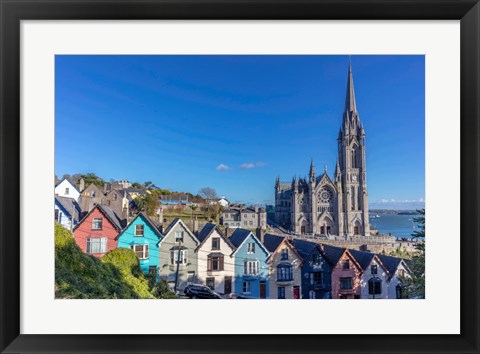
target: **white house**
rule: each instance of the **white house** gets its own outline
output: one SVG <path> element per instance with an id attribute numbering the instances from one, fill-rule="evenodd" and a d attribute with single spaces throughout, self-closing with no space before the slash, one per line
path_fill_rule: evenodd
<path id="1" fill-rule="evenodd" d="M 233 292 L 235 264 L 232 254 L 235 248 L 225 235 L 213 224 L 208 222 L 198 234 L 197 237 L 200 243 L 196 250 L 198 257 L 198 280 L 206 285 L 218 293 L 227 295 Z"/>
<path id="2" fill-rule="evenodd" d="M 55 216 L 55 221 L 59 223 L 68 230 L 72 231 L 74 226 L 79 222 L 80 211 L 80 207 L 78 203 L 72 198 L 63 197 L 59 196 L 55 196 L 55 204 L 54 208 Z M 73 220 L 73 225 L 71 224 Z"/>
<path id="3" fill-rule="evenodd" d="M 388 270 L 389 270 L 390 276 L 388 284 L 388 299 L 399 299 L 404 298 L 405 294 L 403 289 L 402 278 L 408 278 L 411 276 L 409 267 L 404 259 L 388 256 L 383 255 L 379 255 L 380 259 Z"/>
<path id="4" fill-rule="evenodd" d="M 218 200 L 218 204 L 222 206 L 223 207 L 228 207 L 229 203 L 229 202 L 224 196 L 222 197 Z"/>
<path id="5" fill-rule="evenodd" d="M 78 199 L 80 195 L 80 192 L 77 187 L 73 184 L 67 179 L 64 179 L 56 185 L 54 190 L 54 194 L 63 197 L 73 198 L 74 200 L 78 202 Z"/>
<path id="6" fill-rule="evenodd" d="M 388 292 L 390 275 L 389 272 L 377 255 L 367 252 L 353 250 L 349 250 L 355 259 L 360 265 L 363 271 L 363 272 L 360 278 L 360 299 L 387 299 L 389 294 Z"/>

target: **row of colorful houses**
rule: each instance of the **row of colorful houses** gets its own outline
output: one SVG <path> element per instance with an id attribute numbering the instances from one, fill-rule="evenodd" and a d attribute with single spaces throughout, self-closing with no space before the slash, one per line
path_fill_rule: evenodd
<path id="1" fill-rule="evenodd" d="M 165 280 L 171 288 L 181 291 L 190 283 L 203 284 L 226 297 L 234 293 L 254 298 L 286 299 L 315 298 L 330 299 L 390 299 L 403 298 L 401 278 L 409 276 L 408 263 L 403 259 L 337 247 L 265 233 L 259 227 L 255 233 L 238 227 L 228 238 L 215 224 L 208 223 L 198 232 L 192 232 L 181 219 L 175 219 L 166 229 L 142 212 L 127 225 L 111 207 L 97 204 L 73 229 L 74 240 L 85 253 L 101 258 L 108 251 L 118 248 L 129 248 L 137 254 L 142 272 L 152 274 L 156 280 Z"/>

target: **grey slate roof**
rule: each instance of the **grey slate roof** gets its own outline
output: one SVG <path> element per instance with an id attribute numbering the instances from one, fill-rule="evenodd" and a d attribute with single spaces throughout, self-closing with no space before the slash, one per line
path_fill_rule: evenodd
<path id="1" fill-rule="evenodd" d="M 274 252 L 285 238 L 285 237 L 275 235 L 266 233 L 264 236 L 264 245 L 266 249 L 270 252 Z"/>
<path id="2" fill-rule="evenodd" d="M 96 205 L 110 221 L 111 222 L 121 231 L 126 225 L 126 221 L 117 215 L 117 214 L 113 209 L 108 206 L 102 205 Z"/>
<path id="3" fill-rule="evenodd" d="M 305 259 L 316 249 L 318 244 L 313 242 L 307 241 L 306 240 L 294 239 L 293 243 L 295 248 L 300 255 Z"/>
<path id="4" fill-rule="evenodd" d="M 75 200 L 76 199 L 65 197 L 59 196 L 55 196 L 55 199 L 58 204 L 72 217 L 72 209 L 73 211 L 73 220 L 78 222 L 81 211 L 81 209 L 79 205 Z"/>
<path id="5" fill-rule="evenodd" d="M 346 249 L 344 248 L 337 247 L 328 245 L 327 244 L 323 244 L 323 249 L 327 258 L 331 263 L 331 264 L 336 265 Z"/>
<path id="6" fill-rule="evenodd" d="M 383 255 L 378 254 L 378 256 L 384 265 L 385 267 L 391 275 L 395 274 L 396 271 L 398 267 L 402 260 L 401 258 Z"/>
<path id="7" fill-rule="evenodd" d="M 215 229 L 216 225 L 212 223 L 207 223 L 198 234 L 197 237 L 197 239 L 201 242 L 203 242 L 208 235 Z"/>
<path id="8" fill-rule="evenodd" d="M 169 225 L 165 230 L 164 233 L 164 235 L 167 235 L 171 230 L 177 223 L 180 219 L 181 218 L 175 218 Z"/>
<path id="9" fill-rule="evenodd" d="M 237 249 L 245 239 L 250 235 L 251 231 L 245 229 L 237 228 L 232 234 L 229 238 L 230 241 Z"/>
<path id="10" fill-rule="evenodd" d="M 368 266 L 371 262 L 375 255 L 374 253 L 367 252 L 350 249 L 349 250 L 350 252 L 355 259 L 359 264 L 363 270 L 366 270 Z"/>

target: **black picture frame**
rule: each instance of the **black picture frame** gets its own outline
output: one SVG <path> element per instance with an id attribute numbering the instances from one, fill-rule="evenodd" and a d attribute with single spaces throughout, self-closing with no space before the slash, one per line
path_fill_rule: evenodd
<path id="1" fill-rule="evenodd" d="M 238 353 L 425 353 L 479 353 L 479 348 L 479 242 L 479 231 L 479 123 L 480 6 L 476 0 L 303 0 L 227 0 L 223 1 L 205 0 L 125 0 L 121 1 L 55 0 L 0 0 L 1 31 L 0 50 L 1 61 L 0 174 L 0 314 L 1 318 L 0 349 L 2 353 L 147 353 L 219 353 L 223 352 Z M 257 19 L 282 20 L 296 19 L 443 20 L 461 20 L 461 273 L 461 335 L 185 335 L 20 335 L 20 160 L 21 156 L 20 125 L 20 20 L 33 20 L 202 19 Z M 445 289 L 445 306 L 448 306 L 448 289 Z M 370 323 L 368 319 L 357 319 L 364 324 Z"/>

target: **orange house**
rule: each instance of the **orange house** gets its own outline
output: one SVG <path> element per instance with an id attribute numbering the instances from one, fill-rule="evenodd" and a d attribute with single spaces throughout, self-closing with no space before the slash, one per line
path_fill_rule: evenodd
<path id="1" fill-rule="evenodd" d="M 116 238 L 122 230 L 124 226 L 124 221 L 116 214 L 114 210 L 107 206 L 101 205 L 97 205 L 78 223 L 74 230 L 74 238 L 78 246 L 86 253 L 101 259 L 105 253 L 117 248 L 118 243 Z"/>
<path id="2" fill-rule="evenodd" d="M 332 299 L 360 299 L 361 291 L 361 282 L 362 268 L 349 251 L 348 249 L 324 245 L 324 250 L 327 257 L 332 265 Z"/>

